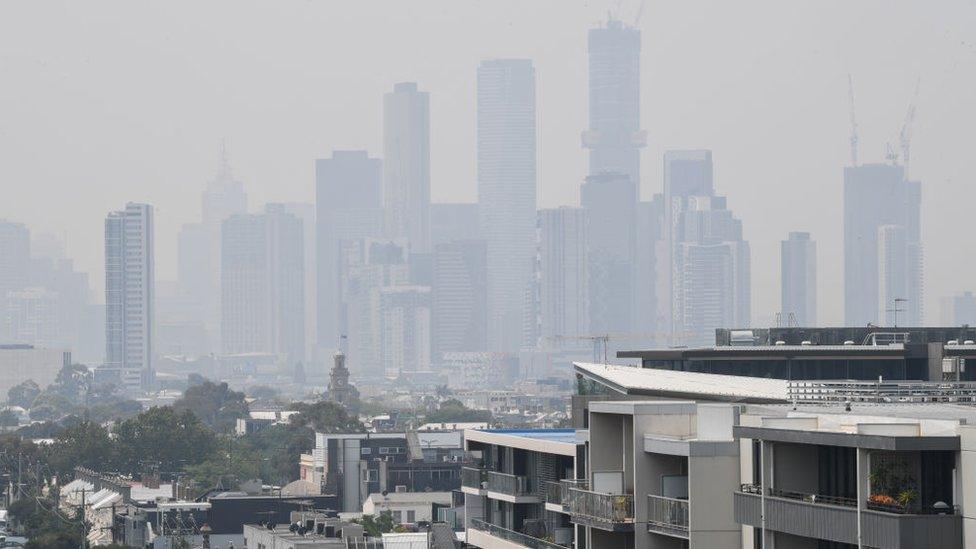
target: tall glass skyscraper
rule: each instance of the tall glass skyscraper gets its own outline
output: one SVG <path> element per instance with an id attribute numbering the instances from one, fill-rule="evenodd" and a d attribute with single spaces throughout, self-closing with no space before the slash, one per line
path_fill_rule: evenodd
<path id="1" fill-rule="evenodd" d="M 477 70 L 477 123 L 479 216 L 486 245 L 488 312 L 488 347 L 494 351 L 512 351 L 518 349 L 522 341 L 522 329 L 526 290 L 531 281 L 535 249 L 536 209 L 536 132 L 535 71 L 531 60 L 515 59 L 484 60 Z"/>
<path id="2" fill-rule="evenodd" d="M 589 151 L 590 176 L 612 171 L 630 176 L 638 190 L 640 183 L 640 168 L 639 149 L 646 144 L 646 135 L 640 128 L 640 59 L 641 37 L 640 31 L 619 21 L 609 20 L 606 25 L 589 31 L 588 41 L 589 61 L 589 129 L 583 133 L 583 144 Z"/>
<path id="3" fill-rule="evenodd" d="M 153 207 L 147 204 L 128 203 L 123 211 L 110 212 L 105 221 L 105 288 L 106 368 L 114 372 L 122 386 L 129 391 L 147 390 L 153 382 L 154 288 L 154 264 Z"/>
<path id="4" fill-rule="evenodd" d="M 430 141 L 429 94 L 418 90 L 416 83 L 396 83 L 393 92 L 384 95 L 384 181 L 383 200 L 387 233 L 389 238 L 408 238 L 411 253 L 427 253 L 431 251 L 430 238 Z"/>

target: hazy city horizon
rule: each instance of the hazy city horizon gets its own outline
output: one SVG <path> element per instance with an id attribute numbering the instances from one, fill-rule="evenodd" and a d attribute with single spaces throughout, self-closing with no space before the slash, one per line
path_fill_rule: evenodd
<path id="1" fill-rule="evenodd" d="M 537 71 L 538 207 L 575 205 L 588 162 L 578 136 L 586 126 L 586 31 L 613 16 L 632 24 L 642 5 L 640 1 L 578 5 L 560 2 L 516 3 L 471 4 L 444 3 L 419 15 L 400 3 L 287 3 L 270 10 L 247 4 L 229 4 L 183 5 L 138 8 L 124 4 L 21 5 L 0 23 L 0 54 L 8 82 L 1 91 L 0 178 L 15 199 L 0 203 L 0 218 L 27 223 L 33 232 L 66 237 L 68 253 L 88 276 L 98 302 L 102 300 L 101 218 L 129 200 L 156 206 L 157 281 L 176 280 L 176 235 L 180 226 L 199 217 L 199 194 L 216 172 L 221 141 L 226 140 L 233 172 L 244 184 L 254 212 L 267 202 L 314 202 L 314 160 L 337 150 L 363 149 L 382 157 L 382 97 L 396 82 L 413 81 L 431 96 L 431 195 L 433 202 L 475 202 L 475 70 L 483 58 L 532 58 Z M 641 122 L 649 143 L 642 151 L 641 195 L 644 200 L 661 191 L 661 157 L 666 149 L 707 148 L 713 151 L 716 190 L 743 221 L 744 238 L 752 244 L 754 287 L 775 290 L 752 293 L 754 324 L 771 324 L 778 309 L 779 243 L 791 231 L 809 231 L 819 247 L 819 321 L 830 326 L 843 323 L 841 250 L 842 168 L 849 163 L 848 73 L 854 79 L 862 163 L 883 162 L 885 142 L 895 145 L 918 77 L 921 81 L 912 151 L 912 177 L 922 180 L 926 321 L 938 320 L 940 298 L 969 288 L 976 261 L 956 252 L 962 208 L 974 198 L 963 133 L 976 115 L 964 98 L 976 54 L 964 28 L 974 17 L 974 8 L 962 2 L 948 2 L 935 11 L 908 4 L 830 2 L 787 7 L 778 1 L 712 5 L 646 3 L 641 14 Z"/>

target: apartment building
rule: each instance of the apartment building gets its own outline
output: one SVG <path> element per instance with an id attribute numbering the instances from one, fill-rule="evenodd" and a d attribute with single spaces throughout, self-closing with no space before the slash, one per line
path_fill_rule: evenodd
<path id="1" fill-rule="evenodd" d="M 945 404 L 746 407 L 733 433 L 740 442 L 742 485 L 734 494 L 734 520 L 743 526 L 742 547 L 786 549 L 870 547 L 880 549 L 911 548 L 951 549 L 976 546 L 976 527 L 973 522 L 976 494 L 973 467 L 976 463 L 976 410 L 972 406 Z"/>
<path id="2" fill-rule="evenodd" d="M 581 486 L 585 473 L 584 441 L 575 429 L 542 429 L 526 430 L 504 429 L 465 430 L 465 447 L 478 461 L 462 470 L 462 491 L 465 495 L 465 511 L 467 543 L 485 549 L 512 549 L 518 547 L 530 547 L 534 549 L 569 549 L 579 537 L 569 513 L 569 504 L 574 488 Z"/>

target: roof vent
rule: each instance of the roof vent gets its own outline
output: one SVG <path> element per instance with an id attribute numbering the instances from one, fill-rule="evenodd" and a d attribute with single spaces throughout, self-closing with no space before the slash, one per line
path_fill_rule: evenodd
<path id="1" fill-rule="evenodd" d="M 786 342 L 782 340 L 777 340 L 776 342 L 775 340 L 775 345 L 780 346 L 786 345 Z"/>
<path id="2" fill-rule="evenodd" d="M 946 345 L 954 346 L 959 344 L 959 341 L 957 340 L 950 340 L 946 342 Z"/>
<path id="3" fill-rule="evenodd" d="M 976 342 L 973 341 L 975 340 L 965 340 L 964 343 L 964 345 L 972 345 L 976 344 Z"/>
<path id="4" fill-rule="evenodd" d="M 856 343 L 852 340 L 845 340 L 843 343 L 843 345 L 853 345 Z"/>
<path id="5" fill-rule="evenodd" d="M 809 346 L 812 345 L 812 342 L 808 340 L 805 340 L 801 342 L 801 345 L 805 346 Z"/>

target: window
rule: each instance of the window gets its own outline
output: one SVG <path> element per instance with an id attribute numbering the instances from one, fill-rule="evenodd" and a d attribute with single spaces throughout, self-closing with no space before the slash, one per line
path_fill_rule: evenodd
<path id="1" fill-rule="evenodd" d="M 402 523 L 402 512 L 397 510 L 398 511 L 392 511 L 392 515 L 395 523 L 399 524 Z"/>
<path id="2" fill-rule="evenodd" d="M 367 447 L 363 447 L 362 449 L 361 447 L 361 455 L 370 455 L 372 452 L 372 448 Z"/>
<path id="3" fill-rule="evenodd" d="M 407 513 L 407 522 L 410 523 L 414 523 L 416 520 L 416 512 L 413 510 L 408 510 Z"/>

